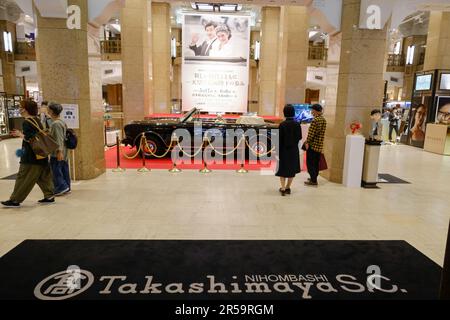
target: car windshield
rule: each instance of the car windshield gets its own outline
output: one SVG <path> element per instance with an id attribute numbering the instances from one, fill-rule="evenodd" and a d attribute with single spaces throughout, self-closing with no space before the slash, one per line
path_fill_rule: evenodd
<path id="1" fill-rule="evenodd" d="M 199 110 L 198 109 L 194 107 L 183 116 L 180 120 L 181 123 L 192 121 L 192 119 L 197 113 L 198 115 Z"/>

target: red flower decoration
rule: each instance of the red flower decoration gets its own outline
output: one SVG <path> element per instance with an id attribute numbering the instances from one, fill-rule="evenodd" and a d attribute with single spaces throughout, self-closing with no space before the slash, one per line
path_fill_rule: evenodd
<path id="1" fill-rule="evenodd" d="M 352 124 L 351 122 L 350 128 L 352 132 L 352 134 L 354 134 L 359 131 L 362 127 L 361 123 L 357 122 L 353 122 Z"/>

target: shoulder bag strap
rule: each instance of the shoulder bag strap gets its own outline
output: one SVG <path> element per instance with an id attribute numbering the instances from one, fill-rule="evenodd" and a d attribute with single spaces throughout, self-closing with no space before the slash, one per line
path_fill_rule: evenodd
<path id="1" fill-rule="evenodd" d="M 46 132 L 40 128 L 40 127 L 35 119 L 31 118 L 26 118 L 25 121 L 26 121 L 32 125 L 34 127 L 40 132 L 43 134 L 46 134 Z"/>

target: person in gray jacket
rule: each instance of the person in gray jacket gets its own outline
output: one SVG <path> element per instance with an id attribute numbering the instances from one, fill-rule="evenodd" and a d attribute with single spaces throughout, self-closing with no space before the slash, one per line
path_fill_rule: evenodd
<path id="1" fill-rule="evenodd" d="M 52 123 L 50 127 L 50 134 L 59 146 L 57 150 L 50 155 L 50 165 L 52 170 L 55 193 L 55 196 L 65 195 L 71 191 L 71 185 L 68 161 L 68 151 L 65 142 L 66 138 L 67 126 L 60 118 L 60 115 L 63 109 L 60 104 L 52 103 L 48 106 L 50 116 L 52 119 Z"/>

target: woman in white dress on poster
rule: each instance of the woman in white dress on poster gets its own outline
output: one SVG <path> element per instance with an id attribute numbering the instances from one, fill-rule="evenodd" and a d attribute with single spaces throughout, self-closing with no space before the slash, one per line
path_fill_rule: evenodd
<path id="1" fill-rule="evenodd" d="M 233 47 L 233 43 L 230 41 L 231 37 L 231 31 L 226 24 L 221 24 L 216 27 L 216 34 L 218 41 L 214 43 L 209 55 L 211 57 L 221 57 L 228 58 L 235 57 Z"/>

